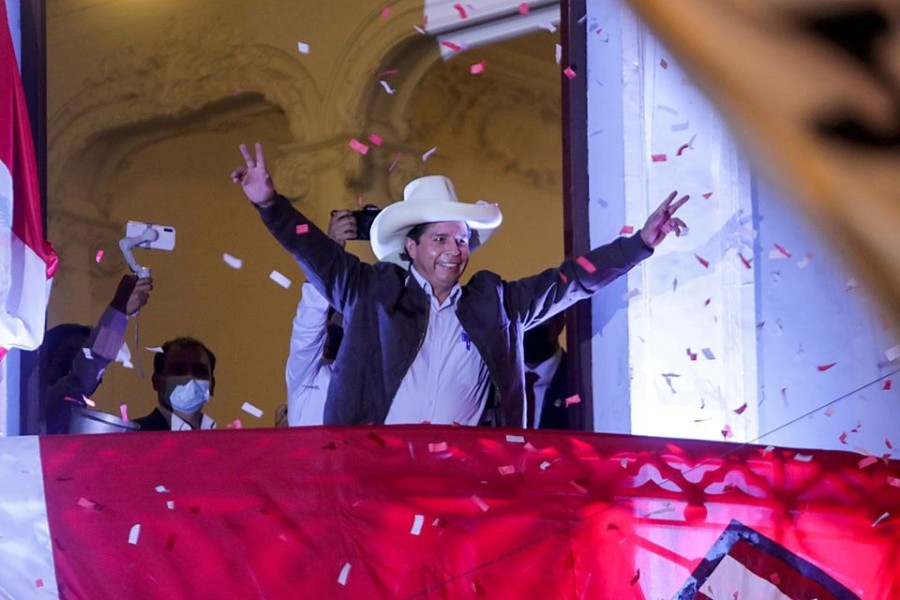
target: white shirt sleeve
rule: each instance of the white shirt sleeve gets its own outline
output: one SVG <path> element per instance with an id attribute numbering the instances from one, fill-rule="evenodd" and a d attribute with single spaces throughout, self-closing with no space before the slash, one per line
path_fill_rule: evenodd
<path id="1" fill-rule="evenodd" d="M 290 343 L 290 350 L 286 366 L 286 378 L 288 401 L 288 424 L 292 426 L 299 424 L 301 410 L 303 405 L 301 394 L 314 379 L 322 363 L 322 357 L 327 336 L 327 318 L 329 306 L 328 301 L 309 283 L 304 283 L 301 288 L 302 294 L 293 322 Z"/>

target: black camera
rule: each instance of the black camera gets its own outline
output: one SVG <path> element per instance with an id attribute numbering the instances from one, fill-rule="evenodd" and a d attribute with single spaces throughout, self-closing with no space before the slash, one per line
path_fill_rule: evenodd
<path id="1" fill-rule="evenodd" d="M 370 232 L 372 224 L 376 216 L 380 213 L 381 209 L 375 205 L 367 204 L 362 209 L 351 212 L 356 222 L 357 234 L 355 239 L 360 240 L 370 240 Z"/>

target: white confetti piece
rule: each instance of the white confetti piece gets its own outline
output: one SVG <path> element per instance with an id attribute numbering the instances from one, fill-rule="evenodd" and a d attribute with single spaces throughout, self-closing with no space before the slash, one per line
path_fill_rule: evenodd
<path id="1" fill-rule="evenodd" d="M 555 47 L 555 61 L 557 65 L 561 64 L 562 52 L 562 47 L 560 44 L 556 44 Z"/>
<path id="2" fill-rule="evenodd" d="M 175 502 L 170 500 L 166 502 L 167 508 L 170 510 L 174 510 L 175 506 Z"/>
<path id="3" fill-rule="evenodd" d="M 90 398 L 83 394 L 82 398 L 85 403 L 88 407 L 96 407 L 96 403 Z"/>
<path id="4" fill-rule="evenodd" d="M 299 52 L 303 54 L 309 54 L 310 50 L 310 48 L 308 44 L 302 42 L 298 42 L 297 47 Z"/>
<path id="5" fill-rule="evenodd" d="M 489 510 L 489 505 L 478 496 L 473 494 L 470 499 L 481 511 L 486 512 Z"/>
<path id="6" fill-rule="evenodd" d="M 884 512 L 879 518 L 874 521 L 871 525 L 873 528 L 886 519 L 890 516 L 890 512 Z"/>
<path id="7" fill-rule="evenodd" d="M 129 534 L 128 541 L 129 544 L 136 545 L 139 539 L 141 524 L 136 524 L 131 527 Z"/>
<path id="8" fill-rule="evenodd" d="M 525 438 L 524 436 L 516 435 L 506 435 L 506 441 L 512 443 L 525 443 Z"/>
<path id="9" fill-rule="evenodd" d="M 145 347 L 145 350 L 155 353 L 159 353 L 161 354 L 164 352 L 162 348 L 163 347 L 156 346 L 158 347 Z"/>
<path id="10" fill-rule="evenodd" d="M 78 501 L 77 500 L 77 505 L 87 509 L 94 509 L 97 504 L 90 500 L 83 497 L 80 497 Z"/>
<path id="11" fill-rule="evenodd" d="M 551 466 L 551 463 L 547 461 L 543 461 L 539 466 L 542 471 L 545 470 Z"/>
<path id="12" fill-rule="evenodd" d="M 87 360 L 93 360 L 92 352 L 91 352 L 90 348 L 85 347 L 81 349 L 84 356 Z"/>
<path id="13" fill-rule="evenodd" d="M 117 362 L 122 363 L 123 367 L 131 369 L 133 365 L 131 361 L 132 356 L 129 348 L 128 347 L 127 343 L 123 342 L 113 362 Z"/>
<path id="14" fill-rule="evenodd" d="M 811 263 L 812 259 L 812 255 L 808 252 L 804 257 L 797 262 L 798 269 L 803 269 L 807 267 Z"/>
<path id="15" fill-rule="evenodd" d="M 763 455 L 765 455 L 775 450 L 775 447 L 770 445 L 771 446 L 767 446 L 763 451 Z"/>
<path id="16" fill-rule="evenodd" d="M 504 465 L 506 466 L 502 466 L 498 467 L 498 470 L 501 475 L 507 475 L 514 474 L 515 472 L 515 467 L 512 465 Z"/>
<path id="17" fill-rule="evenodd" d="M 414 30 L 416 30 L 419 34 L 423 35 L 427 35 L 427 32 L 422 28 L 418 26 L 414 26 Z"/>
<path id="18" fill-rule="evenodd" d="M 447 450 L 448 446 L 446 442 L 442 442 L 438 443 L 429 443 L 428 448 L 429 452 L 435 453 L 439 452 L 443 452 Z"/>
<path id="19" fill-rule="evenodd" d="M 384 80 L 380 80 L 379 82 L 387 94 L 392 95 L 395 93 L 395 90 L 390 86 L 388 82 Z"/>
<path id="20" fill-rule="evenodd" d="M 857 287 L 857 283 L 855 279 L 849 279 L 846 285 L 846 290 L 851 290 L 856 288 Z"/>
<path id="21" fill-rule="evenodd" d="M 424 522 L 424 515 L 415 515 L 413 524 L 410 533 L 417 536 L 421 534 L 421 532 Z"/>
<path id="22" fill-rule="evenodd" d="M 163 485 L 159 485 L 155 487 L 155 491 L 158 493 L 170 493 L 170 490 Z"/>
<path id="23" fill-rule="evenodd" d="M 891 486 L 900 488 L 900 478 L 891 477 L 887 477 L 887 483 Z"/>
<path id="24" fill-rule="evenodd" d="M 640 296 L 641 294 L 640 289 L 634 288 L 622 296 L 622 300 L 626 302 L 633 298 Z"/>
<path id="25" fill-rule="evenodd" d="M 263 415 L 263 411 L 255 406 L 248 402 L 244 402 L 241 408 L 243 411 L 257 418 L 259 418 Z"/>
<path id="26" fill-rule="evenodd" d="M 813 454 L 804 454 L 798 453 L 793 456 L 794 460 L 801 462 L 811 462 L 813 458 Z"/>
<path id="27" fill-rule="evenodd" d="M 276 270 L 273 270 L 269 276 L 270 279 L 285 289 L 289 288 L 291 284 L 291 280 Z"/>
<path id="28" fill-rule="evenodd" d="M 707 360 L 715 360 L 715 356 L 712 351 L 708 348 L 703 348 L 701 351 L 704 356 Z"/>
<path id="29" fill-rule="evenodd" d="M 557 29 L 553 23 L 543 23 L 539 25 L 539 28 L 543 29 L 552 33 L 556 32 Z"/>
<path id="30" fill-rule="evenodd" d="M 885 355 L 888 361 L 894 362 L 898 357 L 900 359 L 900 344 L 885 351 Z"/>
<path id="31" fill-rule="evenodd" d="M 422 156 L 422 162 L 426 161 L 437 151 L 437 147 L 436 146 L 425 152 Z"/>
<path id="32" fill-rule="evenodd" d="M 834 413 L 835 409 L 833 405 L 831 405 L 826 408 L 824 412 L 824 415 L 828 417 L 832 416 Z"/>
<path id="33" fill-rule="evenodd" d="M 227 253 L 223 253 L 222 257 L 224 262 L 230 267 L 234 269 L 242 269 L 242 260 Z"/>
<path id="34" fill-rule="evenodd" d="M 351 567 L 351 565 L 349 562 L 344 564 L 342 568 L 338 577 L 338 583 L 343 586 L 347 586 L 346 585 Z"/>

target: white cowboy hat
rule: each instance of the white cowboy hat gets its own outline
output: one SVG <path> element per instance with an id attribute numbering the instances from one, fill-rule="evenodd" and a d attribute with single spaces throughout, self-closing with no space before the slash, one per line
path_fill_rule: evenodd
<path id="1" fill-rule="evenodd" d="M 411 181 L 404 189 L 403 201 L 393 203 L 382 210 L 373 221 L 370 234 L 372 248 L 378 260 L 391 262 L 404 266 L 408 264 L 400 257 L 405 251 L 404 241 L 409 230 L 418 224 L 448 221 L 465 221 L 476 234 L 470 241 L 470 251 L 482 246 L 502 222 L 502 215 L 498 206 L 487 202 L 465 203 L 459 201 L 452 182 L 445 176 L 426 176 Z"/>

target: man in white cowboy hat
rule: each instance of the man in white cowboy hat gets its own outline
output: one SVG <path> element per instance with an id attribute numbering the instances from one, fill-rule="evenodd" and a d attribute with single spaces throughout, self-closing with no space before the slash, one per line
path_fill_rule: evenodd
<path id="1" fill-rule="evenodd" d="M 497 205 L 460 203 L 449 179 L 437 176 L 418 178 L 406 186 L 403 200 L 386 207 L 372 224 L 371 241 L 378 263 L 369 266 L 345 251 L 274 190 L 260 143 L 252 154 L 245 145 L 240 145 L 246 164 L 232 172 L 232 181 L 239 183 L 275 238 L 294 256 L 311 282 L 345 318 L 346 331 L 334 368 L 325 408 L 325 424 L 358 424 L 427 423 L 476 425 L 482 415 L 492 386 L 496 394 L 499 426 L 525 427 L 525 387 L 522 346 L 524 332 L 578 301 L 588 297 L 652 254 L 654 248 L 673 230 L 678 236 L 685 223 L 672 215 L 687 199 L 687 195 L 676 201 L 674 192 L 653 212 L 638 235 L 617 240 L 539 274 L 510 282 L 494 273 L 480 270 L 464 285 L 459 284 L 471 251 L 482 245 L 503 220 Z"/>

